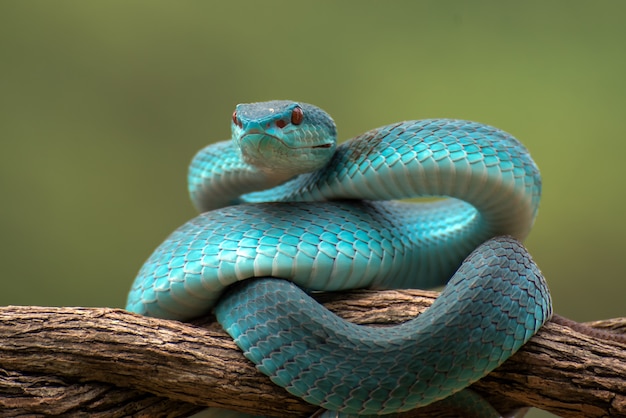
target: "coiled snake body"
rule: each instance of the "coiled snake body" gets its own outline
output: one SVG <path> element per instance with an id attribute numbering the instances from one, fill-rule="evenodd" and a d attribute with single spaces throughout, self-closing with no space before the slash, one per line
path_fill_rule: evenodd
<path id="1" fill-rule="evenodd" d="M 284 101 L 238 105 L 232 120 L 233 140 L 208 146 L 197 154 L 188 170 L 191 199 L 202 214 L 173 232 L 142 267 L 130 291 L 126 309 L 150 316 L 186 320 L 214 310 L 219 321 L 257 368 L 290 392 L 324 408 L 348 414 L 384 414 L 413 409 L 453 395 L 490 372 L 523 345 L 551 315 L 550 297 L 542 275 L 518 241 L 524 239 L 534 222 L 541 191 L 540 173 L 524 146 L 502 130 L 474 122 L 441 119 L 401 122 L 375 129 L 335 147 L 335 126 L 329 115 L 313 105 Z M 415 319 L 395 327 L 375 328 L 356 326 L 334 316 L 303 291 L 365 288 L 423 288 L 449 283 L 431 308 Z M 439 200 L 417 203 L 390 201 L 421 196 L 446 196 Z M 223 294 L 226 287 L 243 280 L 242 284 Z"/>

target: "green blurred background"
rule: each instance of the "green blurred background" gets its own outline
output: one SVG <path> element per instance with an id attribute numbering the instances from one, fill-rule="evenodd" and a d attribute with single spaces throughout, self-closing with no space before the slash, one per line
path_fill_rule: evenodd
<path id="1" fill-rule="evenodd" d="M 104 1 L 0 2 L 0 249 L 2 268 L 0 304 L 102 306 L 121 307 L 133 277 L 144 260 L 170 231 L 195 215 L 186 195 L 186 166 L 194 153 L 209 142 L 228 138 L 230 117 L 235 103 L 283 98 L 315 103 L 333 114 L 343 140 L 377 126 L 401 120 L 435 117 L 465 118 L 488 123 L 513 133 L 530 149 L 544 176 L 544 197 L 533 232 L 526 243 L 550 283 L 556 312 L 579 320 L 625 316 L 626 266 L 623 262 L 626 165 L 622 159 L 626 150 L 624 116 L 626 108 L 626 1 L 478 1 L 314 2 Z"/>

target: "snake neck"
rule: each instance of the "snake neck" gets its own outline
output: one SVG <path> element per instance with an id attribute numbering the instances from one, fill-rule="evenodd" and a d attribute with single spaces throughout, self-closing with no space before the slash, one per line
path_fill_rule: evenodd
<path id="1" fill-rule="evenodd" d="M 242 201 L 249 202 L 272 201 L 318 201 L 344 199 L 362 199 L 375 200 L 408 199 L 420 197 L 452 197 L 418 215 L 428 215 L 434 225 L 445 230 L 448 236 L 458 236 L 459 240 L 467 238 L 469 231 L 486 231 L 485 237 L 500 235 L 511 235 L 522 241 L 530 231 L 537 212 L 541 193 L 541 178 L 538 168 L 523 145 L 508 133 L 479 123 L 456 120 L 436 119 L 404 122 L 372 130 L 341 145 L 325 168 L 316 172 L 299 176 L 272 189 L 243 196 Z"/>
<path id="2" fill-rule="evenodd" d="M 242 203 L 241 196 L 256 191 L 271 188 L 286 182 L 293 177 L 292 173 L 285 171 L 272 171 L 262 170 L 246 163 L 243 159 L 238 149 L 234 147 L 231 140 L 219 142 L 206 147 L 195 155 L 190 165 L 188 173 L 188 188 L 192 202 L 199 212 L 205 212 L 227 206 Z"/>

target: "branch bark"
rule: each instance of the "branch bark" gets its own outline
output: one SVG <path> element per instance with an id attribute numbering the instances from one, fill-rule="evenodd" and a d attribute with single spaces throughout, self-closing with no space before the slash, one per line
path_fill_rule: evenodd
<path id="1" fill-rule="evenodd" d="M 208 318 L 189 324 L 134 315 L 119 309 L 94 308 L 0 307 L 0 416 L 38 416 L 53 415 L 74 416 L 187 416 L 207 406 L 226 407 L 244 412 L 279 416 L 307 416 L 317 409 L 275 386 L 246 360 L 227 334 Z M 502 366 L 473 386 L 503 412 L 526 405 L 537 407 L 565 417 L 626 416 L 626 344 L 588 336 L 551 321 L 517 353 Z M 414 317 L 429 306 L 437 295 L 433 292 L 408 290 L 379 292 L 367 291 L 320 295 L 319 299 L 331 310 L 353 322 L 370 325 L 398 323 Z M 590 323 L 595 327 L 626 334 L 626 318 Z M 446 416 L 436 405 L 403 416 Z"/>

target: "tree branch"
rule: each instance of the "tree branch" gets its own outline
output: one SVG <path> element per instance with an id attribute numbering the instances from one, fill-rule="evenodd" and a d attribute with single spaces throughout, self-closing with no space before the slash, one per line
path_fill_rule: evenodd
<path id="1" fill-rule="evenodd" d="M 0 307 L 0 416 L 43 416 L 47 414 L 70 416 L 186 416 L 206 406 L 227 407 L 245 412 L 278 416 L 306 416 L 317 409 L 275 386 L 246 360 L 227 334 L 209 319 L 189 324 L 134 315 L 118 309 L 93 308 Z M 538 407 L 565 417 L 626 416 L 626 345 L 588 336 L 551 321 L 520 351 L 494 372 L 473 386 L 503 412 L 525 405 Z M 354 322 L 368 325 L 398 323 L 414 317 L 431 304 L 437 293 L 413 291 L 358 291 L 341 294 L 325 294 L 318 297 L 329 309 Z M 626 318 L 591 323 L 595 327 L 626 334 Z M 436 405 L 419 411 L 419 416 L 444 416 Z M 417 411 L 402 416 L 417 416 Z"/>

